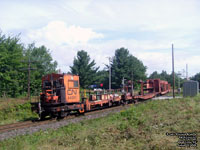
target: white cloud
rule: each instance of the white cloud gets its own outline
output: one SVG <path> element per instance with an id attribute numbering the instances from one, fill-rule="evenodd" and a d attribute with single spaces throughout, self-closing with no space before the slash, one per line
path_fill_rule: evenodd
<path id="1" fill-rule="evenodd" d="M 30 30 L 27 35 L 27 36 L 22 39 L 28 41 L 33 41 L 35 42 L 37 46 L 44 45 L 50 49 L 52 53 L 52 58 L 53 56 L 54 60 L 58 61 L 58 67 L 64 71 L 65 72 L 69 71 L 69 66 L 73 64 L 73 59 L 76 55 L 77 51 L 80 50 L 85 49 L 83 50 L 88 50 L 90 40 L 101 38 L 103 38 L 103 34 L 94 32 L 92 29 L 88 28 L 84 28 L 79 26 L 71 25 L 72 26 L 66 25 L 66 23 L 62 21 L 54 21 L 50 22 L 45 26 L 39 29 Z M 99 57 L 97 61 L 102 57 L 100 54 Z"/>
<path id="2" fill-rule="evenodd" d="M 79 26 L 73 26 L 75 25 L 69 26 L 68 26 L 62 21 L 53 21 L 49 23 L 48 24 L 48 25 L 39 29 L 33 30 L 28 33 L 28 36 L 32 39 L 36 40 L 37 41 L 46 41 L 54 43 L 58 45 L 64 44 L 68 44 L 73 45 L 81 43 L 86 43 L 90 40 L 97 38 L 102 38 L 103 36 L 103 34 L 94 32 L 92 29 L 88 28 L 83 28 Z"/>
<path id="3" fill-rule="evenodd" d="M 133 1 L 129 0 L 107 1 L 101 0 L 103 1 L 97 1 L 87 0 L 83 2 L 81 1 L 65 1 L 61 7 L 66 11 L 71 10 L 73 11 L 72 16 L 74 16 L 74 21 L 76 22 L 80 19 L 79 24 L 86 24 L 91 27 L 96 29 L 115 30 L 115 31 L 120 30 L 127 30 L 131 29 L 145 31 L 163 31 L 167 29 L 186 29 L 188 30 L 199 29 L 200 22 L 199 19 L 200 15 L 199 14 L 199 2 L 196 0 L 184 1 L 186 0 L 159 0 L 161 1 L 155 0 L 150 0 L 152 1 L 147 0 Z"/>
<path id="4" fill-rule="evenodd" d="M 185 68 L 186 63 L 188 63 L 190 76 L 198 72 L 200 56 L 199 54 L 200 14 L 199 8 L 200 4 L 198 0 L 150 0 L 142 0 L 138 1 L 124 0 L 113 1 L 107 0 L 96 1 L 92 0 L 77 1 L 71 0 L 66 1 L 60 0 L 55 2 L 51 1 L 37 1 L 22 2 L 8 1 L 0 1 L 1 14 L 0 15 L 0 27 L 4 31 L 11 31 L 18 29 L 17 31 L 26 30 L 21 34 L 23 40 L 27 43 L 36 42 L 36 45 L 44 45 L 51 49 L 53 58 L 58 61 L 60 67 L 67 72 L 66 66 L 72 65 L 73 59 L 76 55 L 77 51 L 82 49 L 86 50 L 102 69 L 104 64 L 108 62 L 107 56 L 113 56 L 115 49 L 122 47 L 128 48 L 131 53 L 143 61 L 148 68 L 148 75 L 156 70 L 158 71 L 167 70 L 169 74 L 171 71 L 171 44 L 174 43 L 175 49 L 175 63 L 177 71 Z M 93 39 L 102 39 L 94 42 Z"/>
<path id="5" fill-rule="evenodd" d="M 100 66 L 102 70 L 105 66 L 104 64 L 108 64 L 108 57 L 113 56 L 116 49 L 123 47 L 128 48 L 131 54 L 132 54 L 141 60 L 148 69 L 147 70 L 148 76 L 154 71 L 162 72 L 160 71 L 165 70 L 169 73 L 171 73 L 171 44 L 169 41 L 161 40 L 146 40 L 126 39 L 112 40 L 106 41 L 99 43 L 91 43 L 87 40 L 83 39 L 83 41 L 78 42 L 78 40 L 73 41 L 67 34 L 62 34 L 67 32 L 60 32 L 71 28 L 67 28 L 65 24 L 61 22 L 59 22 L 60 25 L 54 27 L 54 22 L 52 25 L 51 23 L 46 27 L 43 28 L 36 32 L 30 32 L 30 38 L 40 45 L 43 44 L 52 50 L 52 55 L 54 59 L 58 61 L 59 66 L 58 66 L 61 70 L 65 72 L 69 71 L 69 66 L 72 66 L 73 60 L 76 55 L 77 51 L 84 50 L 88 52 L 92 59 L 94 59 L 98 66 Z M 196 56 L 190 55 L 188 51 L 185 51 L 185 49 L 188 49 L 191 44 L 190 41 L 186 41 L 182 39 L 175 41 L 175 66 L 176 72 L 180 71 L 185 68 L 186 62 L 190 67 L 190 76 L 199 71 L 194 68 L 198 68 L 198 64 L 199 64 L 200 56 Z M 53 29 L 58 27 L 63 30 L 55 32 Z M 63 43 L 71 43 L 67 45 L 63 45 Z M 49 33 L 46 31 L 50 31 L 50 35 L 46 33 Z M 34 33 L 34 36 L 31 36 L 31 33 Z M 85 30 L 90 32 L 93 30 Z M 93 36 L 97 38 L 98 36 Z"/>

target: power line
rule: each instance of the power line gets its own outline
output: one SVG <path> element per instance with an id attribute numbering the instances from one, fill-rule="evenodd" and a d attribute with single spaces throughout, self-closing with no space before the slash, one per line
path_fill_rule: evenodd
<path id="1" fill-rule="evenodd" d="M 172 43 L 172 66 L 173 80 L 173 98 L 175 98 L 175 78 L 174 65 L 174 48 Z"/>
<path id="2" fill-rule="evenodd" d="M 189 80 L 188 75 L 188 64 L 186 64 L 186 80 Z"/>
<path id="3" fill-rule="evenodd" d="M 31 97 L 30 96 L 30 83 L 31 81 L 30 80 L 31 70 L 36 70 L 36 68 L 31 68 L 31 63 L 35 62 L 37 61 L 31 61 L 30 59 L 30 55 L 28 58 L 28 61 L 21 61 L 24 62 L 28 63 L 28 67 L 27 68 L 23 68 L 20 70 L 27 70 L 28 72 L 28 80 L 27 84 L 28 88 L 27 91 L 28 99 L 29 101 Z"/>
<path id="4" fill-rule="evenodd" d="M 111 64 L 112 58 L 110 57 L 108 57 L 109 61 L 109 90 L 110 92 L 112 87 L 111 86 L 111 81 L 112 83 L 111 78 L 111 72 L 112 74 L 111 69 Z"/>

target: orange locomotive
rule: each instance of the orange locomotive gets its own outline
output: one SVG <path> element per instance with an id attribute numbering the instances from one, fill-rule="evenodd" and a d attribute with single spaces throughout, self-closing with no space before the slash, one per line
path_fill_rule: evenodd
<path id="1" fill-rule="evenodd" d="M 70 74 L 57 74 L 53 73 L 47 75 L 42 78 L 42 92 L 40 95 L 40 102 L 31 103 L 32 105 L 32 110 L 37 112 L 42 120 L 47 116 L 62 118 L 68 115 L 72 112 L 82 113 L 93 110 L 106 107 L 110 107 L 114 105 L 118 105 L 130 103 L 140 99 L 145 100 L 150 99 L 158 95 L 162 95 L 168 93 L 170 90 L 170 85 L 167 81 L 163 81 L 159 79 L 150 79 L 145 82 L 140 81 L 141 85 L 141 90 L 139 95 L 134 95 L 133 90 L 133 84 L 130 80 L 127 85 L 122 87 L 124 88 L 119 91 L 99 91 L 94 94 L 89 93 L 88 99 L 86 95 L 80 98 L 79 76 Z"/>
<path id="2" fill-rule="evenodd" d="M 42 78 L 42 92 L 40 95 L 40 102 L 34 103 L 32 103 L 32 110 L 36 111 L 40 116 L 41 119 L 43 119 L 47 116 L 58 117 L 64 117 L 69 113 L 72 111 L 76 111 L 83 112 L 84 110 L 84 104 L 80 102 L 80 99 L 79 76 L 68 74 L 56 74 L 52 73 L 47 75 Z"/>

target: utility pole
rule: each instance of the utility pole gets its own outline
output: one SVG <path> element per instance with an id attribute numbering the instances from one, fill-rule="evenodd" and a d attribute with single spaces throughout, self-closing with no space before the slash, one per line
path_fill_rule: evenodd
<path id="1" fill-rule="evenodd" d="M 186 64 L 186 80 L 188 80 L 188 64 Z"/>
<path id="2" fill-rule="evenodd" d="M 35 68 L 31 68 L 31 63 L 34 61 L 30 61 L 30 55 L 28 58 L 28 61 L 24 61 L 22 62 L 27 62 L 28 64 L 28 68 L 22 68 L 22 70 L 27 70 L 28 72 L 28 77 L 27 88 L 28 86 L 27 93 L 27 99 L 30 100 L 31 100 L 30 91 L 30 80 L 31 70 L 35 70 Z"/>
<path id="3" fill-rule="evenodd" d="M 28 100 L 30 100 L 30 72 L 31 74 L 30 68 L 31 70 L 30 66 L 31 66 L 30 58 L 29 56 L 28 63 L 28 69 L 27 67 L 28 71 Z"/>
<path id="4" fill-rule="evenodd" d="M 133 83 L 133 71 L 131 71 L 131 92 L 132 96 L 134 96 Z"/>
<path id="5" fill-rule="evenodd" d="M 180 84 L 181 72 L 179 70 L 177 76 L 178 74 L 178 93 L 180 94 L 181 91 Z"/>
<path id="6" fill-rule="evenodd" d="M 109 61 L 109 91 L 111 91 L 111 57 L 108 57 Z"/>
<path id="7" fill-rule="evenodd" d="M 122 91 L 124 94 L 125 90 L 125 82 L 126 78 L 125 80 L 123 76 L 122 83 L 123 89 Z"/>
<path id="8" fill-rule="evenodd" d="M 182 69 L 182 77 L 185 78 L 186 78 L 185 71 L 185 69 Z"/>
<path id="9" fill-rule="evenodd" d="M 174 92 L 175 88 L 175 79 L 174 66 L 174 52 L 173 43 L 172 45 L 172 66 L 173 80 L 173 98 L 175 98 L 175 90 Z"/>

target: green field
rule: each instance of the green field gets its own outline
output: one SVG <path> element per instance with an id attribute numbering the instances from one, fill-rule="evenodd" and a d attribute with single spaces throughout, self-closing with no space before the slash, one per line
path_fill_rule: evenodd
<path id="1" fill-rule="evenodd" d="M 37 118 L 37 115 L 31 111 L 31 106 L 30 101 L 28 101 L 25 99 L 22 98 L 18 99 L 10 98 L 8 99 L 0 99 L 0 125 L 6 124 L 13 123 L 21 121 L 30 120 L 34 118 Z"/>
<path id="2" fill-rule="evenodd" d="M 68 125 L 57 130 L 50 130 L 37 132 L 32 135 L 18 136 L 18 137 L 0 142 L 0 149 L 16 149 L 20 150 L 22 149 L 26 150 L 33 149 L 57 149 L 61 150 L 64 149 L 68 150 L 79 149 L 91 150 L 96 149 L 106 149 L 121 150 L 128 149 L 133 150 L 153 149 L 157 150 L 164 149 L 181 149 L 177 147 L 178 136 L 166 136 L 166 132 L 170 133 L 179 132 L 183 133 L 190 132 L 195 132 L 200 135 L 200 95 L 199 97 L 167 100 L 159 100 L 151 101 L 132 107 L 129 109 L 116 114 L 101 118 Z M 200 143 L 196 144 L 200 145 Z"/>

